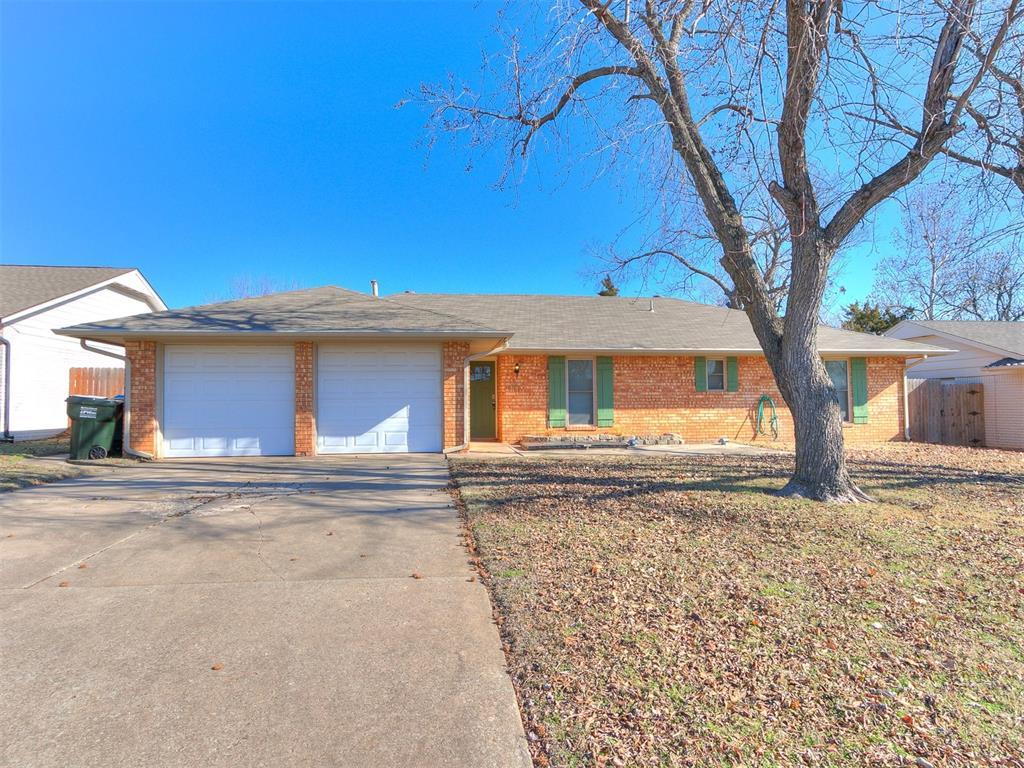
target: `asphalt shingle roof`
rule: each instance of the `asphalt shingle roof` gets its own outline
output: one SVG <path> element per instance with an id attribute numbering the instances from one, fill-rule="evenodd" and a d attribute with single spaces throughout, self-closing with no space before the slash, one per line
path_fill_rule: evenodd
<path id="1" fill-rule="evenodd" d="M 286 333 L 291 334 L 390 334 L 474 336 L 503 336 L 502 330 L 426 308 L 419 308 L 333 286 L 300 290 L 90 323 L 62 330 L 73 335 L 94 335 L 198 334 Z"/>
<path id="2" fill-rule="evenodd" d="M 979 343 L 1005 350 L 1020 356 L 1024 357 L 1024 321 L 1011 322 L 1005 321 L 942 321 L 910 320 L 911 323 Z"/>
<path id="3" fill-rule="evenodd" d="M 744 312 L 668 298 L 651 299 L 587 296 L 445 294 L 395 294 L 381 298 L 331 286 L 79 325 L 62 331 L 70 335 L 90 337 L 209 334 L 222 335 L 285 333 L 295 335 L 394 335 L 507 337 L 510 350 L 705 351 L 760 353 L 760 347 Z M 822 327 L 819 332 L 819 348 L 823 353 L 934 354 L 939 348 L 903 340 Z"/>
<path id="4" fill-rule="evenodd" d="M 131 268 L 0 265 L 0 318 L 8 317 L 15 313 L 81 290 L 126 273 L 133 272 Z"/>
<path id="5" fill-rule="evenodd" d="M 664 297 L 652 299 L 618 297 L 518 295 L 399 294 L 390 298 L 408 305 L 465 315 L 485 324 L 515 330 L 508 347 L 514 350 L 635 350 L 760 352 L 761 348 L 745 313 L 741 311 Z M 937 348 L 912 342 L 820 326 L 818 340 L 820 352 L 867 352 L 881 354 L 920 350 L 933 353 Z"/>

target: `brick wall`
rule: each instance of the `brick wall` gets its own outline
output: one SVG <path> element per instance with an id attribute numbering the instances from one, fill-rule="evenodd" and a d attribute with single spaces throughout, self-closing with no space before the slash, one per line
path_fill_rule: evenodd
<path id="1" fill-rule="evenodd" d="M 618 356 L 614 358 L 615 425 L 610 428 L 588 428 L 578 432 L 629 435 L 680 434 L 687 442 L 710 442 L 724 436 L 734 441 L 749 442 L 772 440 L 755 434 L 756 404 L 761 394 L 768 394 L 775 400 L 779 414 L 779 443 L 793 443 L 792 420 L 763 357 L 739 357 L 739 391 L 697 393 L 694 384 L 694 358 L 677 356 Z M 547 357 L 506 355 L 498 357 L 497 386 L 499 440 L 517 443 L 523 436 L 575 433 L 579 430 L 547 427 Z M 890 358 L 868 358 L 869 423 L 847 425 L 844 433 L 848 443 L 866 443 L 903 439 L 903 360 Z M 521 367 L 518 376 L 513 372 L 516 362 Z"/>
<path id="2" fill-rule="evenodd" d="M 129 447 L 133 450 L 155 456 L 157 455 L 156 437 L 157 433 L 156 412 L 156 343 L 152 341 L 139 341 L 127 340 L 125 344 L 125 353 L 130 369 L 130 388 L 129 399 L 131 411 L 129 421 Z"/>
<path id="3" fill-rule="evenodd" d="M 315 348 L 313 342 L 296 342 L 294 346 L 295 403 L 294 434 L 295 456 L 313 456 L 316 452 L 315 440 L 314 381 L 314 362 Z"/>
<path id="4" fill-rule="evenodd" d="M 468 369 L 464 362 L 469 353 L 469 344 L 465 342 L 444 342 L 442 356 L 443 396 L 443 448 L 447 449 L 459 446 L 467 441 L 465 426 L 468 418 L 466 393 L 468 385 Z"/>

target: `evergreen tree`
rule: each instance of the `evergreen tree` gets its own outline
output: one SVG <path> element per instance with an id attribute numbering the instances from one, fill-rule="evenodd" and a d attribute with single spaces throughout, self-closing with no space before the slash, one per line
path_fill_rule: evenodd
<path id="1" fill-rule="evenodd" d="M 619 296 L 619 289 L 614 283 L 610 275 L 606 275 L 601 282 L 602 288 L 598 293 L 599 296 Z"/>
<path id="2" fill-rule="evenodd" d="M 844 329 L 880 335 L 903 320 L 913 316 L 912 310 L 906 309 L 898 311 L 888 307 L 884 308 L 880 305 L 865 301 L 863 305 L 855 302 L 846 307 L 844 311 L 845 318 L 842 324 Z"/>

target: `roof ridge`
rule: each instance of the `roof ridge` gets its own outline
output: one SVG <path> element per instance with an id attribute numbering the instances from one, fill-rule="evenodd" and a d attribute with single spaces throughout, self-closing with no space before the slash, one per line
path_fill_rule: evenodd
<path id="1" fill-rule="evenodd" d="M 161 312 L 182 312 L 209 308 L 224 305 L 271 298 L 299 293 L 305 293 L 330 289 L 345 291 L 349 290 L 331 285 L 306 288 L 299 288 L 265 294 L 224 299 L 193 305 L 164 310 Z"/>
<path id="2" fill-rule="evenodd" d="M 8 267 L 27 268 L 58 269 L 85 269 L 108 270 L 122 270 L 126 272 L 139 270 L 139 267 L 107 266 L 109 265 L 61 265 L 27 264 L 0 264 L 0 268 Z"/>

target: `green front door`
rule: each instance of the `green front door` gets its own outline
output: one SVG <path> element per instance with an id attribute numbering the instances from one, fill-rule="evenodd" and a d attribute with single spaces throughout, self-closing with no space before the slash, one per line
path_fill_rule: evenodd
<path id="1" fill-rule="evenodd" d="M 470 364 L 470 431 L 471 439 L 492 439 L 496 437 L 495 422 L 495 362 L 475 362 Z"/>

